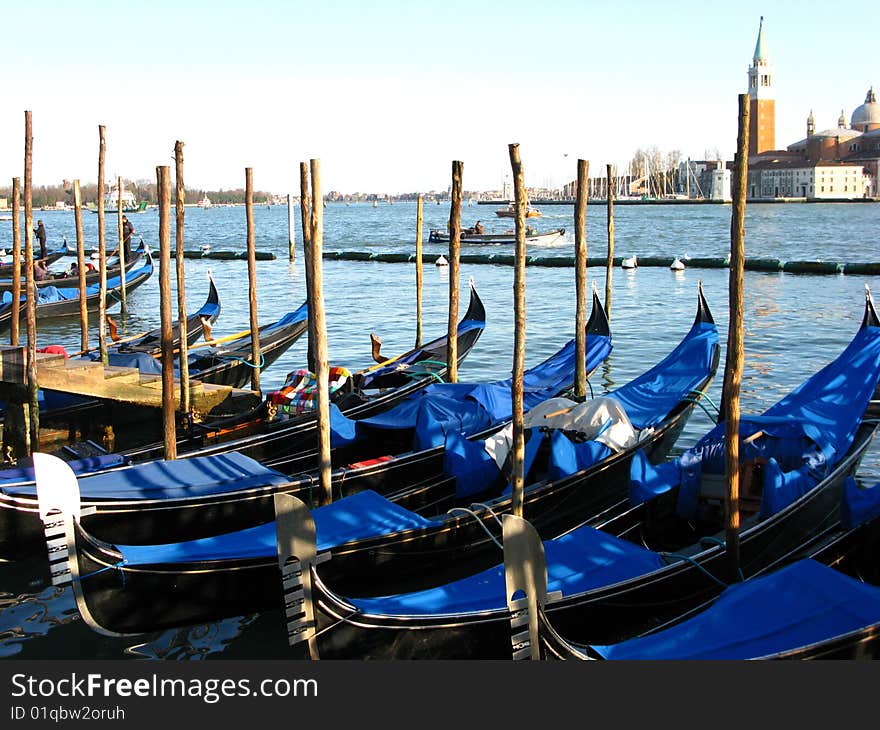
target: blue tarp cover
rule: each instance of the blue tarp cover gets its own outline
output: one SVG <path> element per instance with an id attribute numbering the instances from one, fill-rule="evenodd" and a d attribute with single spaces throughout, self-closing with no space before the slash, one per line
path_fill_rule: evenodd
<path id="1" fill-rule="evenodd" d="M 548 591 L 561 591 L 563 595 L 578 593 L 624 580 L 656 570 L 665 563 L 658 554 L 590 527 L 583 527 L 559 538 L 545 541 L 544 545 L 548 572 Z M 503 609 L 506 605 L 504 565 L 503 564 L 466 578 L 426 590 L 382 597 L 347 599 L 365 613 L 377 615 L 442 615 Z"/>
<path id="2" fill-rule="evenodd" d="M 180 499 L 190 497 L 215 495 L 247 488 L 288 483 L 290 478 L 279 472 L 263 466 L 253 459 L 237 452 L 231 452 L 226 454 L 175 460 L 164 460 L 135 465 L 109 473 L 90 474 L 79 479 L 81 499 L 146 500 Z M 36 495 L 36 486 L 32 483 L 15 487 L 4 488 L 6 492 L 11 494 Z"/>
<path id="3" fill-rule="evenodd" d="M 629 640 L 613 645 L 591 647 L 609 660 L 738 660 L 754 658 L 809 645 L 880 622 L 880 589 L 851 578 L 813 560 L 801 560 L 765 577 L 751 579 L 727 588 L 710 608 L 682 623 L 657 633 Z"/>
<path id="4" fill-rule="evenodd" d="M 807 492 L 827 474 L 850 447 L 868 403 L 880 379 L 880 327 L 867 327 L 860 330 L 838 358 L 826 366 L 762 414 L 757 416 L 742 416 L 739 435 L 744 439 L 762 430 L 764 436 L 741 446 L 741 460 L 746 461 L 759 457 L 767 461 L 760 516 L 765 518 L 777 512 Z M 693 516 L 696 507 L 702 474 L 724 474 L 724 423 L 715 427 L 679 458 L 679 472 L 667 471 L 663 476 L 670 478 L 669 487 L 676 486 L 675 478 L 681 475 L 677 509 L 683 517 Z M 633 462 L 631 494 L 648 494 L 639 485 L 646 475 L 639 470 L 640 464 Z M 663 491 L 654 478 L 649 489 Z"/>
<path id="5" fill-rule="evenodd" d="M 119 454 L 103 454 L 67 462 L 68 466 L 77 474 L 87 474 L 125 465 L 129 462 L 129 457 Z M 34 478 L 34 469 L 29 466 L 9 469 L 0 470 L 0 484 L 7 483 L 28 481 L 32 482 Z M 0 487 L 0 491 L 10 494 L 19 492 L 8 491 Z"/>
<path id="6" fill-rule="evenodd" d="M 410 529 L 426 527 L 436 523 L 391 502 L 372 491 L 368 490 L 311 511 L 315 524 L 318 550 L 323 551 L 350 541 Z M 206 560 L 223 560 L 268 557 L 277 555 L 275 523 L 271 522 L 251 528 L 210 538 L 167 544 L 139 546 L 118 545 L 127 565 L 164 564 L 195 562 Z"/>

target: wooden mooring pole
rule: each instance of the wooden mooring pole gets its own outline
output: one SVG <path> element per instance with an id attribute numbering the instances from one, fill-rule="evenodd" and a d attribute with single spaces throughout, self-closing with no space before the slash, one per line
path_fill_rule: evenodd
<path id="1" fill-rule="evenodd" d="M 10 342 L 11 346 L 17 346 L 19 342 L 21 283 L 21 189 L 20 178 L 15 177 L 12 182 L 13 243 L 12 256 L 13 267 L 12 276 L 12 318 L 10 324 Z"/>
<path id="2" fill-rule="evenodd" d="M 748 94 L 739 94 L 739 123 L 733 185 L 733 194 L 731 224 L 731 243 L 729 273 L 729 322 L 725 374 L 722 398 L 723 416 L 725 423 L 725 458 L 727 482 L 726 521 L 726 545 L 729 569 L 732 577 L 738 575 L 740 567 L 739 532 L 740 525 L 739 502 L 740 472 L 740 391 L 744 365 L 744 264 L 745 216 L 748 161 L 749 123 L 750 98 Z"/>
<path id="3" fill-rule="evenodd" d="M 514 304 L 514 339 L 511 389 L 512 407 L 512 461 L 513 465 L 511 513 L 518 517 L 523 517 L 524 465 L 524 434 L 523 385 L 526 331 L 525 272 L 526 249 L 525 230 L 526 193 L 518 143 L 509 144 L 509 156 L 511 164 L 514 189 L 515 221 L 515 232 L 516 236 L 513 292 Z"/>
<path id="4" fill-rule="evenodd" d="M 309 263 L 312 269 L 311 281 L 312 296 L 308 304 L 310 311 L 314 310 L 314 334 L 315 346 L 317 401 L 317 417 L 319 460 L 320 494 L 323 504 L 329 504 L 332 500 L 329 406 L 329 364 L 326 329 L 322 274 L 323 212 L 319 159 L 310 159 L 312 200 L 310 222 L 310 249 Z"/>
<path id="5" fill-rule="evenodd" d="M 587 188 L 589 177 L 589 162 L 578 158 L 577 165 L 577 186 L 574 227 L 575 231 L 575 260 L 576 308 L 575 331 L 575 371 L 574 394 L 577 399 L 585 399 L 587 391 L 586 354 L 587 290 L 587 251 L 586 228 Z"/>
<path id="6" fill-rule="evenodd" d="M 175 384 L 174 379 L 171 299 L 170 252 L 171 248 L 170 233 L 171 199 L 169 166 L 157 166 L 157 191 L 159 203 L 159 270 L 162 384 L 163 437 L 165 460 L 177 459 L 176 419 L 175 414 Z"/>
<path id="7" fill-rule="evenodd" d="M 311 259 L 312 252 L 311 237 L 311 198 L 309 178 L 309 168 L 307 163 L 300 162 L 300 199 L 301 221 L 303 236 L 303 249 L 306 293 L 306 299 L 308 303 L 307 321 L 308 325 L 307 366 L 310 372 L 316 372 L 314 335 L 315 331 L 314 312 L 311 303 L 313 299 L 312 281 L 313 269 Z"/>
<path id="8" fill-rule="evenodd" d="M 39 411 L 36 363 L 36 292 L 34 276 L 32 182 L 33 135 L 32 128 L 32 111 L 25 111 L 24 203 L 25 215 L 26 249 L 25 256 L 27 344 L 27 369 L 29 450 L 27 456 L 39 448 Z"/>
<path id="9" fill-rule="evenodd" d="M 447 359 L 448 381 L 455 384 L 458 380 L 457 368 L 458 362 L 457 333 L 459 301 L 459 278 L 461 234 L 461 210 L 463 162 L 459 161 L 452 161 L 452 185 L 450 219 L 449 266 L 449 295 L 447 349 Z"/>
<path id="10" fill-rule="evenodd" d="M 108 362 L 106 312 L 106 294 L 107 290 L 104 199 L 105 161 L 106 142 L 105 137 L 105 125 L 99 125 L 99 153 L 98 176 L 98 244 L 100 280 L 99 287 L 98 318 L 98 326 L 99 348 L 101 361 L 107 366 Z M 85 291 L 80 289 L 80 297 L 85 297 Z"/>
<path id="11" fill-rule="evenodd" d="M 122 314 L 127 311 L 126 290 L 126 275 L 125 266 L 126 260 L 123 243 L 123 180 L 121 176 L 117 176 L 117 222 L 118 244 L 118 259 L 120 266 L 120 274 L 121 296 L 120 305 Z"/>
<path id="12" fill-rule="evenodd" d="M 190 413 L 190 382 L 188 364 L 188 335 L 187 312 L 185 290 L 184 228 L 185 218 L 185 191 L 183 173 L 183 141 L 176 141 L 174 150 L 175 154 L 176 214 L 176 270 L 177 280 L 179 336 L 180 340 L 178 359 L 179 364 L 180 396 L 180 411 L 185 414 Z"/>
<path id="13" fill-rule="evenodd" d="M 423 196 L 419 194 L 417 200 L 416 238 L 415 245 L 416 281 L 416 333 L 415 348 L 421 347 L 422 335 L 422 301 L 423 279 L 423 263 L 422 259 L 423 237 Z"/>
<path id="14" fill-rule="evenodd" d="M 82 214 L 82 198 L 79 178 L 73 181 L 75 226 L 76 234 L 76 253 L 78 281 L 78 290 L 84 293 L 86 286 L 85 247 Z M 84 354 L 89 348 L 88 316 L 86 298 L 80 295 L 79 300 L 79 311 L 81 342 L 80 349 Z"/>
<path id="15" fill-rule="evenodd" d="M 614 268 L 613 264 L 614 252 L 614 199 L 613 186 L 611 183 L 613 172 L 613 166 L 609 163 L 606 168 L 609 182 L 608 185 L 608 192 L 606 201 L 607 205 L 607 248 L 604 309 L 610 323 L 611 314 L 613 287 L 613 272 Z"/>
<path id="16" fill-rule="evenodd" d="M 295 219 L 293 198 L 293 194 L 287 194 L 287 201 L 288 225 L 288 237 L 289 261 L 291 262 L 295 261 Z"/>
<path id="17" fill-rule="evenodd" d="M 255 236 L 253 210 L 253 171 L 251 167 L 245 169 L 246 179 L 246 202 L 247 236 L 248 284 L 250 321 L 250 327 L 252 342 L 252 351 L 251 358 L 252 372 L 251 376 L 252 390 L 261 393 L 260 380 L 261 354 L 258 319 L 255 244 Z"/>

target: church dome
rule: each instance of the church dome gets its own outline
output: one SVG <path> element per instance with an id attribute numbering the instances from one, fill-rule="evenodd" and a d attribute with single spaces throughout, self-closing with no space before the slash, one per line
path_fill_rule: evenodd
<path id="1" fill-rule="evenodd" d="M 868 125 L 880 125 L 880 104 L 877 103 L 873 87 L 868 92 L 866 99 L 864 104 L 855 109 L 851 118 L 851 128 L 862 127 Z"/>

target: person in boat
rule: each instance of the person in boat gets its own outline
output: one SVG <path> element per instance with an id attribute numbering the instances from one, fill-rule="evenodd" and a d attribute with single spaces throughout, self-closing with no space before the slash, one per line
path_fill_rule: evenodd
<path id="1" fill-rule="evenodd" d="M 478 234 L 484 234 L 484 228 L 480 221 L 478 220 L 475 224 L 473 228 L 473 233 Z"/>
<path id="2" fill-rule="evenodd" d="M 40 249 L 40 258 L 45 258 L 47 255 L 47 234 L 42 220 L 37 220 L 37 228 L 34 229 L 34 233 L 39 243 Z"/>
<path id="3" fill-rule="evenodd" d="M 122 216 L 122 225 L 123 247 L 125 261 L 127 262 L 131 260 L 131 237 L 135 232 L 135 228 L 125 215 Z"/>
<path id="4" fill-rule="evenodd" d="M 537 235 L 537 231 L 534 226 L 528 225 L 526 227 L 526 235 L 528 236 L 532 236 Z"/>
<path id="5" fill-rule="evenodd" d="M 48 267 L 44 260 L 39 260 L 33 263 L 34 281 L 45 281 L 50 277 Z"/>

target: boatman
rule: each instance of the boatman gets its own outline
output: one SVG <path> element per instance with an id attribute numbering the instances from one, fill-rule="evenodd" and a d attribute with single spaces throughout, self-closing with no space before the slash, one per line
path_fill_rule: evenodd
<path id="1" fill-rule="evenodd" d="M 134 227 L 124 214 L 123 216 L 122 221 L 123 249 L 126 263 L 131 260 L 131 236 L 136 231 Z"/>
<path id="2" fill-rule="evenodd" d="M 37 220 L 37 227 L 34 231 L 40 246 L 40 258 L 45 258 L 47 255 L 47 234 L 42 220 Z"/>
<path id="3" fill-rule="evenodd" d="M 480 221 L 478 220 L 475 224 L 473 228 L 473 232 L 476 234 L 483 234 L 484 232 L 484 228 Z"/>

